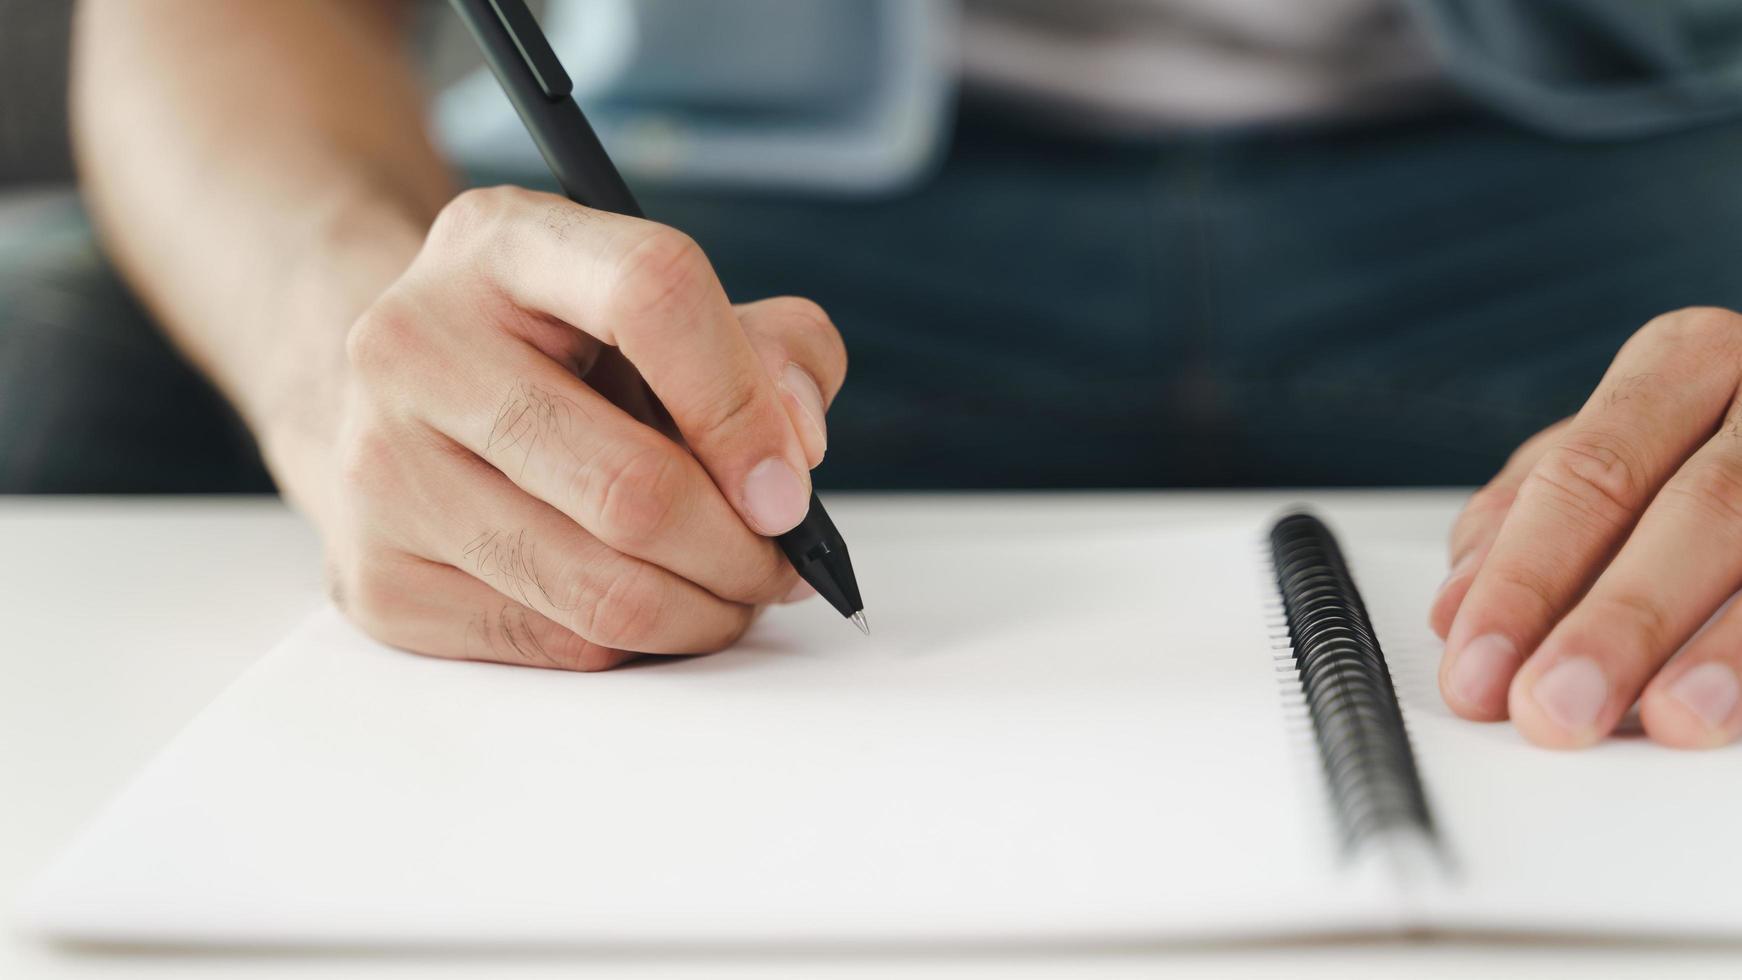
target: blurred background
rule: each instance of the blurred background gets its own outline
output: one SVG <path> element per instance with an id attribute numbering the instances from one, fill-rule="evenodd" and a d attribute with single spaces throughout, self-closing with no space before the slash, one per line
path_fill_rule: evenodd
<path id="1" fill-rule="evenodd" d="M 1348 0 L 1312 5 L 1184 0 L 1061 6 L 1027 0 L 733 0 L 585 0 L 539 8 L 590 113 L 654 216 L 699 238 L 735 299 L 795 292 L 821 301 L 846 335 L 854 367 L 833 418 L 823 487 L 907 488 L 1469 484 L 1484 480 L 1522 439 L 1576 408 L 1622 341 L 1650 317 L 1686 305 L 1742 306 L 1742 20 L 1737 5 L 1699 0 Z M 74 192 L 65 116 L 70 1 L 0 0 L 0 491 L 264 491 L 272 488 L 236 418 L 150 327 L 151 318 L 107 264 Z M 411 39 L 427 77 L 432 133 L 470 180 L 549 184 L 524 134 L 443 2 L 423 4 Z"/>
<path id="2" fill-rule="evenodd" d="M 73 174 L 66 125 L 67 58 L 72 8 L 71 0 L 0 0 L 0 94 L 0 152 L 0 185 L 9 195 L 28 185 L 68 182 Z"/>

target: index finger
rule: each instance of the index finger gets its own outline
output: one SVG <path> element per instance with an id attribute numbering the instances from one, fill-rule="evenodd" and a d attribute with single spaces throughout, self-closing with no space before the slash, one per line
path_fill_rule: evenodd
<path id="1" fill-rule="evenodd" d="M 557 319 L 621 350 L 646 381 L 727 500 L 752 529 L 770 537 L 792 529 L 806 514 L 811 493 L 805 454 L 792 423 L 708 261 L 694 240 L 673 229 L 647 221 L 588 209 L 556 196 L 509 187 L 464 194 L 445 210 L 430 240 L 453 235 L 464 253 L 519 307 Z"/>

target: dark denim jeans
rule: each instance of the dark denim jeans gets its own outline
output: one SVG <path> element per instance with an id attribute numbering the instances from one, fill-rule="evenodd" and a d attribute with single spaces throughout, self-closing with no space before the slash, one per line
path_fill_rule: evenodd
<path id="1" fill-rule="evenodd" d="M 1653 315 L 1695 303 L 1742 308 L 1742 125 L 1717 126 L 1633 143 L 1579 144 L 1549 140 L 1473 114 L 1453 112 L 1383 124 L 1310 131 L 1203 134 L 1153 143 L 1072 138 L 971 114 L 938 178 L 899 200 L 861 201 L 642 189 L 646 210 L 701 240 L 735 299 L 794 292 L 820 300 L 840 324 L 852 356 L 848 384 L 831 414 L 829 456 L 817 476 L 821 487 L 892 488 L 1459 484 L 1483 481 L 1529 433 L 1576 409 L 1623 340 Z M 0 486 L 15 490 L 231 489 L 259 485 L 258 464 L 202 386 L 173 361 L 92 252 L 75 210 L 35 241 L 0 245 Z"/>

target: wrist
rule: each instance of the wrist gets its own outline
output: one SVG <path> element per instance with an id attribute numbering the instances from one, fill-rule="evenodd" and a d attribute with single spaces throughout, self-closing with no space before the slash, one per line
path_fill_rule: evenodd
<path id="1" fill-rule="evenodd" d="M 421 245 L 428 221 L 389 200 L 352 194 L 336 196 L 314 212 L 299 245 L 291 250 L 274 314 L 277 328 L 267 332 L 255 359 L 258 370 L 234 401 L 257 440 L 264 461 L 288 500 L 320 524 L 332 483 L 333 457 L 350 381 L 344 343 L 352 325 L 407 268 Z"/>

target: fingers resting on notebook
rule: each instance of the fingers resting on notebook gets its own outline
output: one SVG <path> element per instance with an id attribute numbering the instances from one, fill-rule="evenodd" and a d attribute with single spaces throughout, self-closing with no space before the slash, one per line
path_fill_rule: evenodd
<path id="1" fill-rule="evenodd" d="M 1742 735 L 1742 608 L 1725 605 L 1742 585 L 1742 315 L 1700 307 L 1655 319 L 1628 341 L 1579 413 L 1530 439 L 1468 504 L 1450 536 L 1451 573 L 1432 606 L 1431 625 L 1447 641 L 1439 679 L 1446 702 L 1462 716 L 1483 721 L 1509 718 L 1530 740 L 1563 749 L 1590 745 L 1609 734 L 1637 702 L 1647 735 L 1666 745 L 1691 748 L 1722 745 Z"/>
<path id="2" fill-rule="evenodd" d="M 759 606 L 811 595 L 770 538 L 797 525 L 809 508 L 809 472 L 825 451 L 824 412 L 845 378 L 845 352 L 836 329 L 816 304 L 789 296 L 734 307 L 696 243 L 668 227 L 587 209 L 551 195 L 500 187 L 462 195 L 442 213 L 410 268 L 351 329 L 347 347 L 348 397 L 333 453 L 334 509 L 320 518 L 335 592 L 347 614 L 380 639 L 424 653 L 578 669 L 608 668 L 635 653 L 701 653 L 722 649 L 744 632 Z"/>

